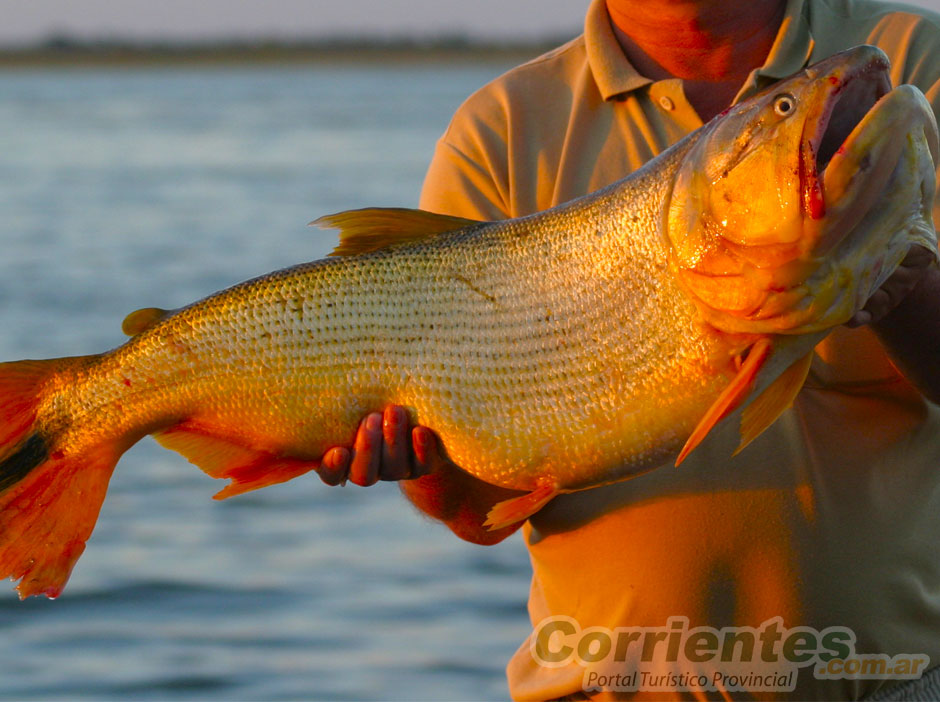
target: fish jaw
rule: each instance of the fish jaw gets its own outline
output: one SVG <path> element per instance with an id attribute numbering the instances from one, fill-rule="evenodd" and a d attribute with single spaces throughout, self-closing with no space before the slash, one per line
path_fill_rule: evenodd
<path id="1" fill-rule="evenodd" d="M 800 153 L 800 192 L 805 216 L 803 240 L 813 241 L 813 248 L 818 250 L 820 244 L 806 236 L 806 230 L 825 218 L 827 211 L 827 199 L 820 173 L 847 136 L 879 99 L 891 90 L 888 59 L 878 48 L 863 46 L 848 52 L 843 60 L 841 54 L 807 69 L 807 75 L 817 82 L 822 94 L 804 122 Z"/>
<path id="2" fill-rule="evenodd" d="M 705 127 L 708 132 L 691 150 L 677 178 L 666 227 L 677 278 L 708 323 L 724 333 L 799 334 L 830 328 L 847 321 L 896 267 L 914 242 L 936 251 L 936 235 L 931 220 L 937 141 L 936 123 L 928 103 L 916 88 L 907 85 L 891 90 L 886 56 L 875 47 L 859 47 L 832 57 L 775 86 Z M 786 117 L 779 114 L 780 100 L 790 110 Z"/>
<path id="3" fill-rule="evenodd" d="M 883 96 L 851 132 L 832 157 L 822 174 L 822 189 L 831 205 L 818 231 L 811 234 L 819 242 L 812 255 L 821 262 L 819 268 L 804 284 L 809 304 L 782 317 L 785 327 L 792 324 L 797 330 L 819 330 L 847 322 L 895 270 L 913 245 L 923 246 L 938 256 L 937 234 L 932 218 L 936 166 L 940 161 L 937 125 L 932 110 L 921 92 L 911 85 L 902 85 Z"/>

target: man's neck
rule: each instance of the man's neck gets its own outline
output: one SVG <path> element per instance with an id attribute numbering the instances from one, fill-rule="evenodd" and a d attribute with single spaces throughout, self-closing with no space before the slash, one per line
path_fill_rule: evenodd
<path id="1" fill-rule="evenodd" d="M 685 80 L 687 96 L 705 120 L 729 104 L 750 72 L 764 63 L 773 44 L 784 14 L 787 0 L 605 0 L 615 33 L 628 59 L 640 73 L 652 79 L 680 78 Z"/>

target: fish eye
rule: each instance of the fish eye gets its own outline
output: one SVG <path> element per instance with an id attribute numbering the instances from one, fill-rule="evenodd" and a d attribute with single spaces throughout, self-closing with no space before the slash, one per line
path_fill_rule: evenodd
<path id="1" fill-rule="evenodd" d="M 795 98 L 789 94 L 780 94 L 775 97 L 773 105 L 776 114 L 782 117 L 789 116 L 794 111 L 796 104 Z"/>

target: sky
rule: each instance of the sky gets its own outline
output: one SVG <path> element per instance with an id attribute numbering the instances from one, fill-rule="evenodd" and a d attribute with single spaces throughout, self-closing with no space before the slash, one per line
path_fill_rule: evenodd
<path id="1" fill-rule="evenodd" d="M 398 36 L 447 35 L 463 34 L 497 38 L 573 35 L 580 33 L 587 0 L 0 0 L 0 44 L 25 43 L 60 34 L 82 37 L 128 37 L 152 39 L 182 38 L 310 37 L 336 35 Z"/>
<path id="2" fill-rule="evenodd" d="M 495 39 L 572 36 L 580 32 L 587 0 L 0 0 L 0 44 L 31 43 L 57 34 L 87 38 L 198 39 L 207 38 L 284 38 L 361 35 L 390 37 L 464 34 Z M 908 0 L 908 2 L 940 12 L 940 0 Z"/>

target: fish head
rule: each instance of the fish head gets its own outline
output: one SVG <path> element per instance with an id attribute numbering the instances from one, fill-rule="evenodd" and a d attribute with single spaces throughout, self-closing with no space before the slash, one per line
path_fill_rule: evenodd
<path id="1" fill-rule="evenodd" d="M 677 277 L 708 323 L 720 330 L 737 333 L 810 333 L 847 322 L 898 265 L 914 243 L 937 252 L 936 232 L 931 217 L 938 149 L 937 124 L 929 104 L 917 88 L 907 85 L 891 89 L 888 58 L 876 47 L 863 46 L 832 56 L 732 107 L 704 126 L 679 165 L 666 215 L 665 228 Z"/>

